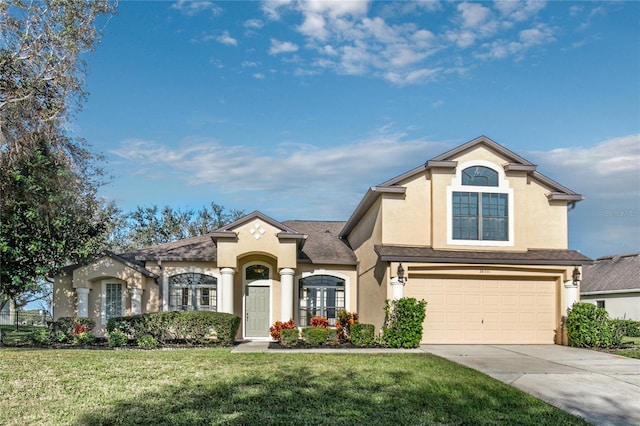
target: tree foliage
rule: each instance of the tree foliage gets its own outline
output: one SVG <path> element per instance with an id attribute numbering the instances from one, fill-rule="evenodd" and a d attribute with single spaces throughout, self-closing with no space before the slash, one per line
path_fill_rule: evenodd
<path id="1" fill-rule="evenodd" d="M 99 15 L 111 16 L 116 5 L 107 1 L 53 0 L 26 1 L 22 0 L 2 0 L 0 4 L 0 203 L 0 292 L 13 298 L 38 290 L 38 283 L 64 265 L 90 255 L 100 246 L 100 233 L 105 232 L 103 212 L 96 194 L 101 177 L 97 156 L 91 153 L 83 140 L 69 136 L 68 120 L 80 107 L 86 95 L 83 85 L 86 66 L 81 54 L 92 49 L 101 34 L 94 23 Z"/>

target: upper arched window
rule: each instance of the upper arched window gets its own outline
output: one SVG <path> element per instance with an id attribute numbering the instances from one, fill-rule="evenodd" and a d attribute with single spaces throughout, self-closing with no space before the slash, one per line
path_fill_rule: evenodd
<path id="1" fill-rule="evenodd" d="M 498 187 L 499 184 L 498 179 L 498 173 L 494 170 L 488 167 L 480 166 L 474 166 L 466 168 L 462 172 L 462 185 L 473 186 L 481 186 Z"/>

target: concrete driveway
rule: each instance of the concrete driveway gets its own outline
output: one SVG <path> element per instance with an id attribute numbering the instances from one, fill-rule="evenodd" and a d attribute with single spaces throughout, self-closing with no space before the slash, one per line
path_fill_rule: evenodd
<path id="1" fill-rule="evenodd" d="M 555 345 L 421 345 L 420 349 L 479 371 L 537 397 L 555 406 L 578 416 L 595 425 L 640 425 L 640 360 L 627 358 L 595 351 Z"/>

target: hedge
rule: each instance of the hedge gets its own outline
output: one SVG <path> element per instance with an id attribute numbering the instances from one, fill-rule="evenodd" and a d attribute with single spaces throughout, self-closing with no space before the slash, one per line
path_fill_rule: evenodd
<path id="1" fill-rule="evenodd" d="M 131 316 L 111 318 L 106 325 L 109 333 L 115 330 L 125 333 L 129 339 L 135 340 L 145 335 L 153 337 L 160 343 L 164 343 L 178 341 L 190 344 L 203 344 L 214 343 L 224 345 L 233 345 L 240 323 L 240 317 L 227 313 L 207 311 L 171 311 L 167 312 L 148 313 Z"/>
<path id="2" fill-rule="evenodd" d="M 358 323 L 350 325 L 350 340 L 353 345 L 360 346 L 368 346 L 373 344 L 375 336 L 375 328 L 373 324 L 363 324 Z"/>

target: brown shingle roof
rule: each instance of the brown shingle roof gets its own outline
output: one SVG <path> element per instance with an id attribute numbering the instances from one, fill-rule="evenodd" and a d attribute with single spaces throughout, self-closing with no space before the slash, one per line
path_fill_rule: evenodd
<path id="1" fill-rule="evenodd" d="M 583 271 L 582 280 L 580 289 L 582 293 L 633 290 L 640 291 L 640 253 L 633 253 L 629 254 L 601 257 L 597 259 L 592 265 L 584 266 Z"/>
<path id="2" fill-rule="evenodd" d="M 186 239 L 154 246 L 129 253 L 123 254 L 120 257 L 142 261 L 154 260 L 173 261 L 215 261 L 217 258 L 217 249 L 209 233 L 201 236 Z"/>
<path id="3" fill-rule="evenodd" d="M 588 264 L 592 262 L 589 258 L 576 251 L 570 250 L 528 250 L 524 252 L 489 251 L 467 251 L 435 250 L 430 247 L 416 247 L 381 245 L 376 245 L 375 250 L 382 261 L 394 261 L 415 262 L 436 263 L 507 264 L 550 265 L 571 265 Z"/>
<path id="4" fill-rule="evenodd" d="M 305 244 L 299 256 L 299 260 L 303 261 L 307 260 L 313 263 L 340 264 L 357 264 L 357 260 L 355 254 L 345 242 L 339 238 L 339 234 L 345 223 L 346 222 L 324 221 L 298 221 L 294 220 L 282 222 L 287 226 L 299 232 L 308 235 Z"/>

